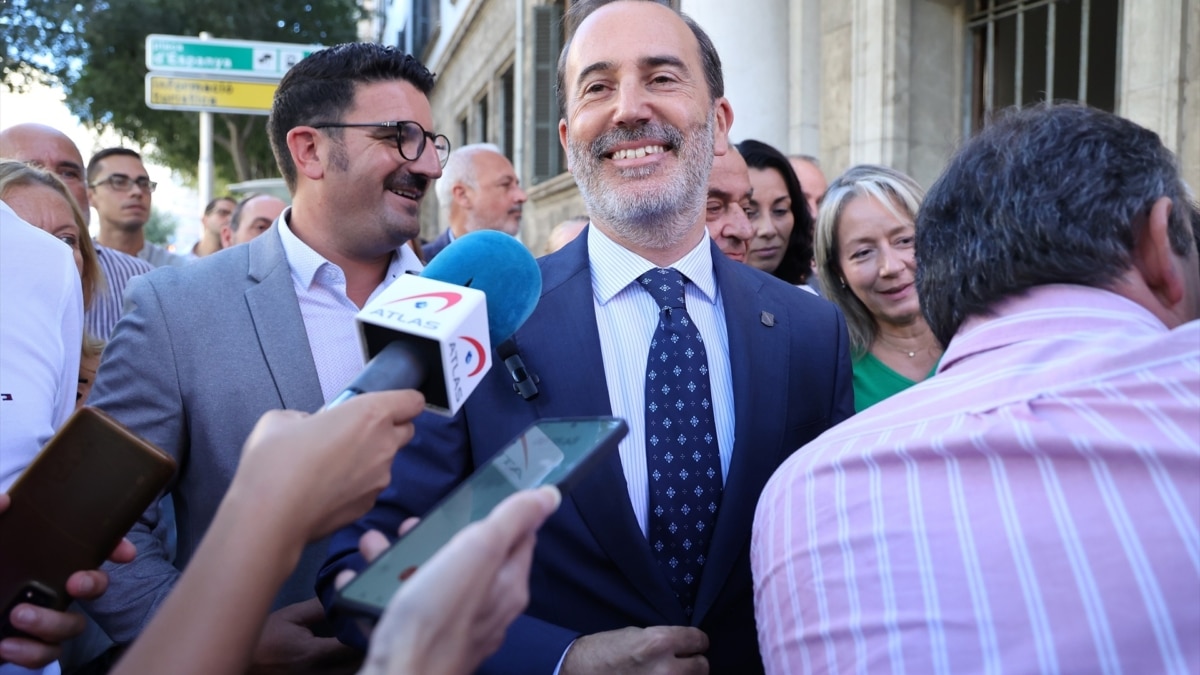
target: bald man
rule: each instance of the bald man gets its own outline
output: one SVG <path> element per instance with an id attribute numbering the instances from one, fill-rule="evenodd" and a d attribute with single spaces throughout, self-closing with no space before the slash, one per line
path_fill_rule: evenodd
<path id="1" fill-rule="evenodd" d="M 88 198 L 84 163 L 79 149 L 71 139 L 59 130 L 42 124 L 27 123 L 17 125 L 0 132 L 0 158 L 14 159 L 40 166 L 55 173 L 66 185 L 80 206 L 86 221 L 90 220 L 90 206 Z M 147 262 L 102 245 L 93 239 L 99 263 L 105 282 L 95 295 L 85 313 L 85 330 L 92 336 L 106 342 L 121 315 L 123 292 L 130 279 L 154 268 Z"/>
<path id="2" fill-rule="evenodd" d="M 287 203 L 273 195 L 265 194 L 255 194 L 244 198 L 237 204 L 228 222 L 222 226 L 220 235 L 223 248 L 228 248 L 235 245 L 249 242 L 268 230 L 271 225 L 287 207 Z"/>
<path id="3" fill-rule="evenodd" d="M 800 183 L 802 192 L 808 205 L 810 213 L 815 224 L 818 215 L 819 201 L 823 196 L 827 188 L 827 181 L 817 159 L 808 155 L 793 155 L 788 157 L 789 162 L 793 168 Z"/>

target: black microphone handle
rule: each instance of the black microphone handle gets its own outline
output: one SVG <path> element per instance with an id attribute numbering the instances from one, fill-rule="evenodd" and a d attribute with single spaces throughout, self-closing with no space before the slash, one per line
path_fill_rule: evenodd
<path id="1" fill-rule="evenodd" d="M 426 379 L 428 370 L 417 354 L 417 350 L 401 338 L 390 343 L 371 359 L 360 373 L 341 393 L 326 405 L 323 409 L 331 409 L 360 394 L 370 392 L 405 389 L 419 389 Z"/>

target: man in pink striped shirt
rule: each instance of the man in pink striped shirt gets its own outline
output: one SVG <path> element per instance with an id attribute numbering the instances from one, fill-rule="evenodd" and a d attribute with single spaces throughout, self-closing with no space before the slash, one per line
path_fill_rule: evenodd
<path id="1" fill-rule="evenodd" d="M 918 289 L 927 321 L 947 348 L 936 376 L 837 426 L 797 452 L 774 474 L 757 505 L 751 552 L 759 643 L 768 673 L 1200 672 L 1200 283 L 1196 212 L 1173 157 L 1154 133 L 1113 115 L 1075 105 L 1015 112 L 966 143 L 925 199 L 917 224 Z"/>

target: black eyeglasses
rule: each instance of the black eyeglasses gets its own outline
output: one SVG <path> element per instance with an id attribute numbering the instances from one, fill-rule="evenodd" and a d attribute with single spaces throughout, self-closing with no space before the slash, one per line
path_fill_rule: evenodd
<path id="1" fill-rule="evenodd" d="M 446 136 L 426 131 L 419 123 L 412 121 L 394 121 L 392 122 L 360 123 L 344 123 L 324 122 L 308 125 L 318 129 L 329 128 L 380 128 L 395 129 L 397 134 L 397 146 L 401 157 L 412 162 L 418 160 L 425 148 L 427 139 L 432 141 L 440 166 L 445 166 L 450 152 L 450 143 Z"/>
<path id="2" fill-rule="evenodd" d="M 124 174 L 112 174 L 106 178 L 89 184 L 89 186 L 94 188 L 102 184 L 108 184 L 115 192 L 129 192 L 135 184 L 145 192 L 153 193 L 157 187 L 157 183 L 144 176 L 134 179 Z"/>

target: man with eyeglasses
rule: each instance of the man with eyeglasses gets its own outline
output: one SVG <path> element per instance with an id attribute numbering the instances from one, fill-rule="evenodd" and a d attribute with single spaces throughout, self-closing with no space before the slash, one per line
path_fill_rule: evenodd
<path id="1" fill-rule="evenodd" d="M 353 320 L 360 307 L 399 276 L 422 268 L 407 242 L 418 235 L 420 203 L 448 157 L 449 143 L 435 132 L 428 96 L 434 76 L 409 54 L 378 45 L 355 42 L 315 52 L 288 71 L 276 91 L 267 131 L 293 202 L 261 237 L 180 268 L 160 269 L 133 282 L 126 295 L 128 310 L 108 346 L 90 401 L 176 457 L 181 467 L 170 490 L 177 509 L 178 554 L 174 564 L 167 562 L 162 542 L 151 533 L 161 514 L 152 507 L 129 535 L 139 550 L 135 562 L 111 569 L 110 595 L 86 608 L 117 643 L 128 644 L 138 635 L 177 580 L 209 526 L 239 462 L 241 446 L 258 418 L 268 410 L 282 408 L 312 412 L 334 397 L 364 367 Z M 277 598 L 255 653 L 256 665 L 287 673 L 351 672 L 362 656 L 331 638 L 313 589 L 326 544 L 322 541 L 307 548 Z M 97 181 L 116 174 L 107 159 Z M 113 186 L 101 183 L 92 190 L 106 193 Z M 130 179 L 145 177 L 126 169 Z"/>
<path id="2" fill-rule="evenodd" d="M 142 259 L 156 267 L 187 264 L 187 258 L 173 253 L 163 247 L 145 240 L 144 227 L 150 216 L 152 196 L 157 184 L 149 178 L 139 153 L 131 149 L 120 147 L 101 149 L 91 157 L 87 166 L 88 196 L 100 219 L 100 230 L 98 241 L 103 245 Z"/>

